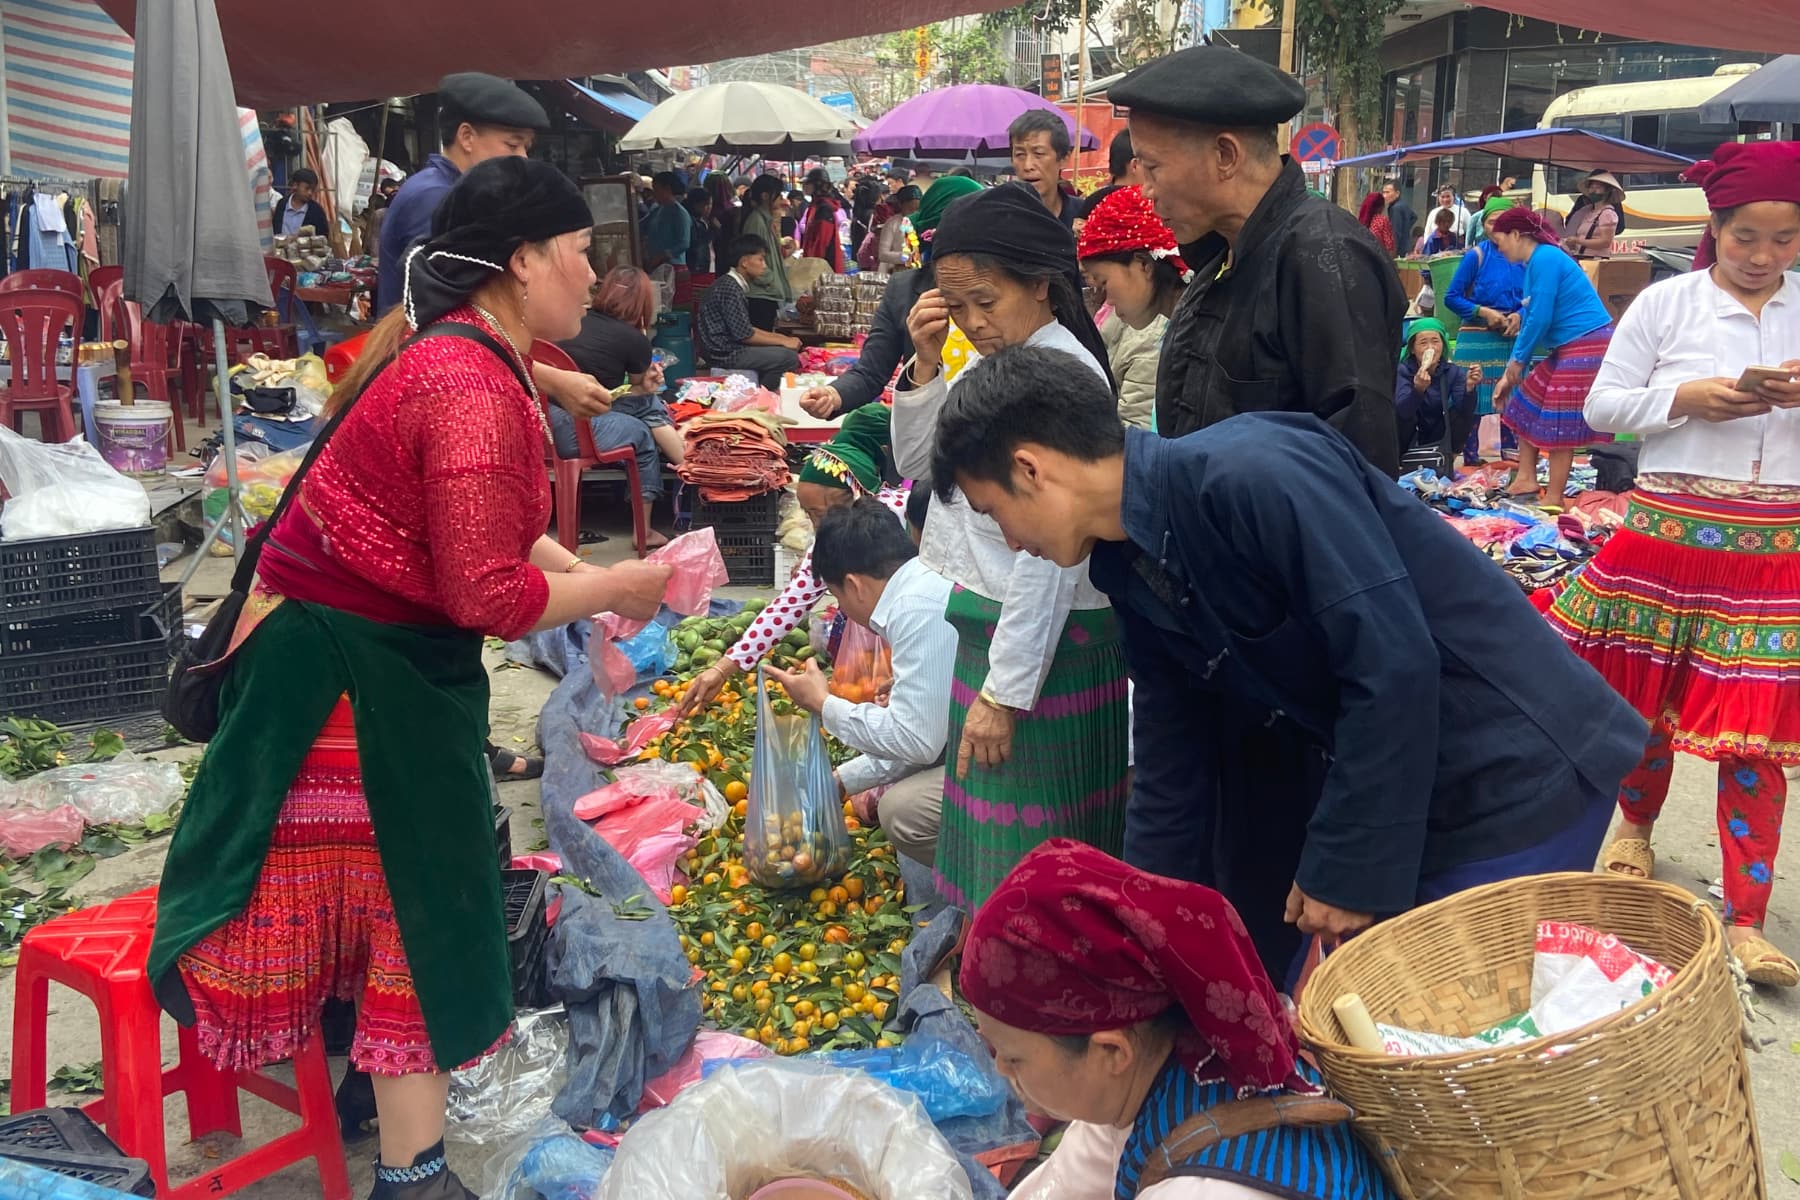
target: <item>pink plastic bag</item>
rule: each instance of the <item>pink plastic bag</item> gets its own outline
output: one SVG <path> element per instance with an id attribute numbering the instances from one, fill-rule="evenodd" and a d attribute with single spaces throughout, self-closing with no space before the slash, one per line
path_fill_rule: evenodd
<path id="1" fill-rule="evenodd" d="M 635 759 L 653 738 L 672 729 L 679 719 L 676 709 L 670 708 L 662 712 L 639 718 L 631 724 L 623 745 L 606 738 L 584 732 L 578 735 L 584 750 L 592 761 L 604 766 L 610 766 L 629 759 Z"/>
<path id="2" fill-rule="evenodd" d="M 636 669 L 630 660 L 614 641 L 609 638 L 598 641 L 598 653 L 590 653 L 590 667 L 602 695 L 609 698 L 623 695 L 637 682 Z"/>
<path id="3" fill-rule="evenodd" d="M 772 1052 L 758 1042 L 727 1032 L 703 1028 L 698 1031 L 688 1049 L 670 1070 L 645 1084 L 639 1113 L 668 1104 L 684 1087 L 701 1080 L 705 1061 L 771 1058 Z"/>
<path id="4" fill-rule="evenodd" d="M 672 571 L 662 603 L 672 610 L 685 616 L 697 615 L 708 610 L 713 590 L 727 583 L 729 576 L 717 546 L 713 528 L 707 527 L 684 534 L 647 555 L 645 561 L 670 566 Z M 609 613 L 602 616 L 604 637 L 614 641 L 629 638 L 646 627 L 648 621 L 633 620 Z"/>
<path id="5" fill-rule="evenodd" d="M 696 844 L 696 838 L 686 830 L 704 815 L 702 810 L 670 793 L 656 796 L 631 795 L 608 795 L 621 785 L 613 784 L 576 802 L 576 816 L 603 806 L 604 812 L 591 826 L 639 872 L 659 900 L 666 904 L 670 900 L 676 862 Z"/>
<path id="6" fill-rule="evenodd" d="M 49 846 L 65 849 L 80 841 L 86 825 L 81 814 L 73 805 L 63 804 L 49 810 L 23 809 L 0 810 L 0 846 L 9 856 L 22 857 Z"/>

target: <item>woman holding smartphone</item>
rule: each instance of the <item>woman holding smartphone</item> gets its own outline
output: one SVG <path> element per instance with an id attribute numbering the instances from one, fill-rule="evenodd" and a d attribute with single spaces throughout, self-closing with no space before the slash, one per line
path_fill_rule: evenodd
<path id="1" fill-rule="evenodd" d="M 1787 785 L 1783 768 L 1800 764 L 1800 273 L 1800 143 L 1728 143 L 1686 175 L 1707 194 L 1712 217 L 1694 273 L 1657 284 L 1640 295 L 1622 317 L 1584 407 L 1594 429 L 1633 434 L 1643 441 L 1636 492 L 1624 526 L 1555 602 L 1549 618 L 1572 646 L 1652 723 L 1645 756 L 1620 789 L 1621 826 L 1602 863 L 1607 871 L 1647 877 L 1653 872 L 1652 829 L 1668 793 L 1675 750 L 1718 763 L 1718 828 L 1724 860 L 1724 916 L 1733 953 L 1756 984 L 1784 987 L 1800 985 L 1800 967 L 1763 936 Z"/>

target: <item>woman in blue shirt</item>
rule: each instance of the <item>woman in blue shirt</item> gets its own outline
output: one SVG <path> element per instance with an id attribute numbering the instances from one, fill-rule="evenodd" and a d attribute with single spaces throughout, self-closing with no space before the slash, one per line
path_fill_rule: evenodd
<path id="1" fill-rule="evenodd" d="M 1508 363 L 1495 389 L 1495 404 L 1503 402 L 1502 421 L 1516 432 L 1521 444 L 1520 467 L 1507 491 L 1513 496 L 1535 497 L 1537 464 L 1540 450 L 1549 457 L 1547 507 L 1559 507 L 1564 499 L 1575 448 L 1599 441 L 1612 441 L 1611 434 L 1598 434 L 1584 421 L 1583 408 L 1613 333 L 1612 320 L 1582 268 L 1560 248 L 1556 235 L 1530 209 L 1512 208 L 1496 216 L 1489 236 L 1494 248 L 1524 268 L 1522 320 Z M 1533 347 L 1548 346 L 1549 355 L 1526 375 Z"/>
<path id="2" fill-rule="evenodd" d="M 1454 362 L 1467 368 L 1480 368 L 1485 380 L 1475 390 L 1475 417 L 1463 448 L 1464 464 L 1478 467 L 1479 418 L 1494 412 L 1494 382 L 1500 377 L 1511 355 L 1519 327 L 1524 271 L 1491 245 L 1472 244 L 1461 260 L 1445 293 L 1444 306 L 1462 322 L 1454 346 Z M 1480 213 L 1480 229 L 1489 233 L 1495 219 L 1516 202 L 1506 197 L 1493 197 Z M 1511 430 L 1503 426 L 1501 447 L 1503 451 L 1517 449 Z"/>

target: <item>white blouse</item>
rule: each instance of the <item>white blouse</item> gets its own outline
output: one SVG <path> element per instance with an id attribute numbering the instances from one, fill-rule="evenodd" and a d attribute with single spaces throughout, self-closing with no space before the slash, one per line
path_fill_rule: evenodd
<path id="1" fill-rule="evenodd" d="M 1071 609 L 1109 608 L 1109 601 L 1089 580 L 1086 560 L 1068 569 L 1009 547 L 996 521 L 971 509 L 959 490 L 947 502 L 934 495 L 920 543 L 920 558 L 933 570 L 970 591 L 1003 605 L 989 648 L 989 666 L 984 689 L 1002 706 L 1027 711 L 1035 706 L 1056 645 Z M 892 446 L 898 471 L 911 480 L 930 475 L 939 413 L 951 390 L 980 359 L 972 352 L 965 367 L 948 385 L 942 372 L 925 386 L 895 393 L 892 422 Z M 1077 357 L 1104 380 L 1104 370 L 1076 337 L 1054 320 L 1031 335 L 1024 344 L 1063 351 Z"/>
<path id="2" fill-rule="evenodd" d="M 1721 422 L 1669 417 L 1679 384 L 1718 376 L 1735 380 L 1750 365 L 1776 366 L 1800 358 L 1800 273 L 1787 272 L 1779 290 L 1764 305 L 1760 319 L 1713 282 L 1710 271 L 1699 271 L 1657 283 L 1640 294 L 1622 316 L 1584 407 L 1585 418 L 1596 430 L 1636 434 L 1643 442 L 1637 471 L 1642 475 L 1670 473 L 1765 484 L 1800 485 L 1800 410 L 1778 408 L 1764 415 Z"/>
<path id="3" fill-rule="evenodd" d="M 1010 1200 L 1113 1200 L 1118 1163 L 1132 1129 L 1075 1122 L 1066 1127 L 1061 1142 L 1047 1160 L 1010 1194 Z M 1138 1200 L 1268 1200 L 1278 1194 L 1228 1180 L 1183 1176 L 1168 1179 L 1140 1192 Z"/>

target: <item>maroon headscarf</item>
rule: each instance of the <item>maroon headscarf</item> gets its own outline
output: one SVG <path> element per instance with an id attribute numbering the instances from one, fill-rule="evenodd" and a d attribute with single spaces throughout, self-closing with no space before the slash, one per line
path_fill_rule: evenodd
<path id="1" fill-rule="evenodd" d="M 1368 193 L 1361 204 L 1358 215 L 1359 222 L 1366 227 L 1371 227 L 1374 218 L 1383 214 L 1386 206 L 1385 198 L 1379 193 Z"/>
<path id="2" fill-rule="evenodd" d="M 1518 206 L 1500 212 L 1493 222 L 1493 233 L 1525 233 L 1544 245 L 1559 246 L 1561 240 L 1543 217 L 1528 207 Z"/>
<path id="3" fill-rule="evenodd" d="M 1719 145 L 1712 159 L 1697 162 L 1682 175 L 1683 180 L 1702 187 L 1711 211 L 1764 201 L 1800 202 L 1800 142 L 1732 142 Z M 1694 264 L 1696 270 L 1707 268 L 1715 262 L 1715 246 L 1710 224 L 1702 236 Z"/>
<path id="4" fill-rule="evenodd" d="M 1318 1090 L 1296 1074 L 1297 1039 L 1291 1023 L 1237 912 L 1221 894 L 1203 886 L 1151 875 L 1072 839 L 1053 839 L 1023 857 L 972 919 L 959 975 L 962 992 L 976 1009 L 1018 1029 L 1053 1036 L 1081 1036 L 1133 1026 L 1179 1004 L 1197 1035 L 1180 1038 L 1175 1051 L 1185 1066 L 1244 1089 Z"/>

